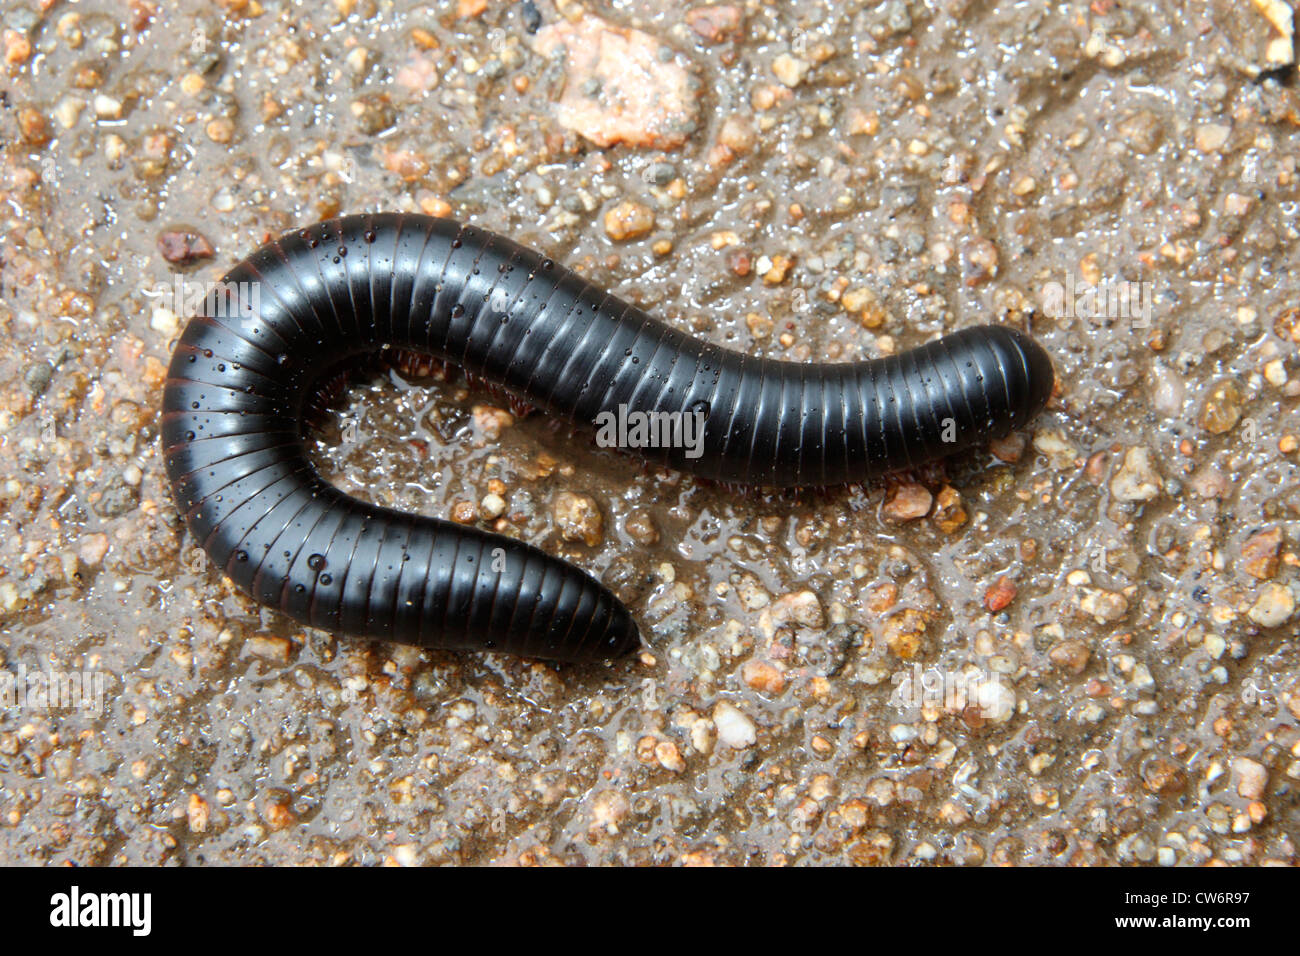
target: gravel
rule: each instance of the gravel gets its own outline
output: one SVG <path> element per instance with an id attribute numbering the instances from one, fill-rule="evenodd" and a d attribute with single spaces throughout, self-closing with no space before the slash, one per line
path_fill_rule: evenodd
<path id="1" fill-rule="evenodd" d="M 0 190 L 0 671 L 92 672 L 105 678 L 103 708 L 0 706 L 0 864 L 642 864 L 1295 864 L 1299 774 L 1300 310 L 1294 212 L 1300 200 L 1300 93 L 1271 70 L 1289 52 L 1277 5 L 1208 4 L 1206 13 L 1106 3 L 1025 13 L 1020 4 L 742 5 L 367 2 L 307 5 L 83 2 L 11 5 L 4 15 Z M 991 320 L 1031 331 L 1054 356 L 1060 387 L 1046 414 L 1020 432 L 967 459 L 860 488 L 746 494 L 647 466 L 500 401 L 450 368 L 388 369 L 357 381 L 329 410 L 310 447 L 324 475 L 355 496 L 515 535 L 592 570 L 629 602 L 650 647 L 610 667 L 572 668 L 355 641 L 296 626 L 239 595 L 182 530 L 160 463 L 157 412 L 167 363 L 185 316 L 155 292 L 212 280 L 271 235 L 341 212 L 383 208 L 468 219 L 534 246 L 691 334 L 771 359 L 841 361 L 895 353 L 956 328 Z"/>

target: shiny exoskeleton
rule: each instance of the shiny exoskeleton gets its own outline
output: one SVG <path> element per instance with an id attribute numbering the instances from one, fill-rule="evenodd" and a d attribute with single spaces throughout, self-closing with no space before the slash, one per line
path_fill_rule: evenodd
<path id="1" fill-rule="evenodd" d="M 391 347 L 423 352 L 485 378 L 550 414 L 589 426 L 602 411 L 703 412 L 706 424 L 698 458 L 682 447 L 640 449 L 644 457 L 725 482 L 774 486 L 835 486 L 922 464 L 1004 434 L 1026 422 L 1044 406 L 1053 388 L 1052 362 L 1033 340 L 1011 328 L 968 328 L 896 356 L 843 364 L 802 364 L 748 356 L 690 337 L 598 288 L 534 251 L 479 228 L 417 215 L 378 214 L 343 217 L 294 232 L 266 245 L 231 270 L 222 282 L 229 295 L 189 322 L 173 355 L 164 395 L 163 443 L 168 473 L 189 529 L 214 562 L 254 598 L 309 626 L 425 646 L 507 652 L 573 662 L 615 657 L 639 646 L 638 628 L 626 607 L 587 573 L 517 540 L 449 522 L 361 503 L 324 482 L 308 462 L 300 420 L 321 374 L 341 361 Z"/>

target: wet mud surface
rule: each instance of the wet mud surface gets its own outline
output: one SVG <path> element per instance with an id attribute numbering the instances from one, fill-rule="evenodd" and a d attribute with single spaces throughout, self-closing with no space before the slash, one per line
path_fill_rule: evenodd
<path id="1" fill-rule="evenodd" d="M 0 695 L 0 863 L 1106 864 L 1295 863 L 1300 772 L 1298 311 L 1300 103 L 1292 70 L 1267 60 L 1279 32 L 1250 4 L 821 3 L 732 5 L 335 2 L 28 2 L 0 11 L 0 664 L 7 675 L 89 674 L 84 708 Z M 205 563 L 174 512 L 157 441 L 164 367 L 185 317 L 175 281 L 210 282 L 272 235 L 330 215 L 386 208 L 469 220 L 537 248 L 681 328 L 737 350 L 808 362 L 887 355 L 964 326 L 996 321 L 1031 331 L 1055 359 L 1059 394 L 1030 428 L 977 455 L 870 487 L 778 494 L 739 492 L 644 466 L 542 416 L 517 416 L 457 373 L 412 376 L 393 368 L 356 378 L 316 432 L 315 463 L 351 495 L 519 536 L 592 571 L 629 603 L 651 646 L 613 666 L 561 667 L 507 657 L 425 651 L 305 630 L 248 600 Z"/>

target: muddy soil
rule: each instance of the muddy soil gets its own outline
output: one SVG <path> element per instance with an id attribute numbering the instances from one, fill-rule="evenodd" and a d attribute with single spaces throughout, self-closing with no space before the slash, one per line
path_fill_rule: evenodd
<path id="1" fill-rule="evenodd" d="M 1296 544 L 1300 539 L 1300 300 L 1300 102 L 1282 24 L 1243 3 L 751 2 L 707 7 L 643 0 L 619 3 L 200 0 L 7 0 L 0 7 L 0 808 L 0 863 L 1102 864 L 1295 863 L 1300 813 L 1300 662 Z M 807 362 L 887 355 L 966 325 L 997 321 L 1031 331 L 1054 355 L 1059 394 L 1029 430 L 936 472 L 814 494 L 739 494 L 596 447 L 591 434 L 503 413 L 498 399 L 458 377 L 363 376 L 329 412 L 313 452 L 328 477 L 356 497 L 517 535 L 594 572 L 628 601 L 651 647 L 613 666 L 561 667 L 501 656 L 424 651 L 306 630 L 250 602 L 204 562 L 174 512 L 157 440 L 164 366 L 185 319 L 175 280 L 211 281 L 270 236 L 340 212 L 402 209 L 472 221 L 536 247 L 681 328 L 738 350 Z M 555 506 L 587 495 L 601 519 L 567 535 Z M 51 675 L 82 681 L 77 700 L 41 699 Z"/>

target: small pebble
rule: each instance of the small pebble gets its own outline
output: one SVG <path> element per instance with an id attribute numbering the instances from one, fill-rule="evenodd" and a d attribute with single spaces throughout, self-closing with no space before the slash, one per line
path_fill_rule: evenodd
<path id="1" fill-rule="evenodd" d="M 768 662 L 756 660 L 751 660 L 746 662 L 742 669 L 742 677 L 745 683 L 753 689 L 769 695 L 777 695 L 785 688 L 785 677 L 777 668 Z"/>
<path id="2" fill-rule="evenodd" d="M 1127 449 L 1121 467 L 1115 472 L 1110 481 L 1110 491 L 1119 501 L 1134 502 L 1153 500 L 1161 492 L 1163 481 L 1151 461 L 1150 452 L 1143 446 L 1135 446 Z"/>
<path id="3" fill-rule="evenodd" d="M 1222 379 L 1215 383 L 1211 388 L 1203 403 L 1198 421 L 1201 427 L 1212 434 L 1223 434 L 1235 427 L 1240 419 L 1243 399 L 1240 390 L 1235 381 L 1228 379 Z"/>
<path id="4" fill-rule="evenodd" d="M 164 231 L 157 237 L 157 246 L 163 259 L 169 263 L 188 265 L 201 260 L 212 258 L 216 254 L 213 246 L 205 236 L 195 231 L 181 229 Z"/>
<path id="5" fill-rule="evenodd" d="M 753 746 L 757 741 L 757 730 L 752 721 L 742 712 L 729 702 L 721 701 L 715 705 L 712 717 L 717 730 L 717 739 L 722 743 L 734 749 L 743 749 Z"/>
<path id="6" fill-rule="evenodd" d="M 810 68 L 810 64 L 787 53 L 782 53 L 774 61 L 772 65 L 772 71 L 779 81 L 787 87 L 792 88 L 798 86 L 803 80 Z"/>
<path id="7" fill-rule="evenodd" d="M 588 495 L 569 492 L 560 492 L 553 502 L 553 514 L 556 526 L 562 538 L 568 541 L 580 541 L 594 548 L 603 538 L 603 516 L 595 500 Z"/>
<path id="8" fill-rule="evenodd" d="M 641 203 L 629 200 L 624 200 L 606 212 L 604 219 L 604 224 L 607 235 L 616 241 L 621 241 L 638 238 L 647 234 L 654 228 L 655 222 L 654 212 L 648 207 Z"/>
<path id="9" fill-rule="evenodd" d="M 1290 588 L 1283 585 L 1274 583 L 1264 587 L 1247 613 L 1248 618 L 1263 628 L 1277 628 L 1290 619 L 1296 608 L 1295 598 Z"/>
<path id="10" fill-rule="evenodd" d="M 882 506 L 882 514 L 888 521 L 901 522 L 919 519 L 929 513 L 933 500 L 931 493 L 922 485 L 915 483 L 907 483 L 893 486 L 887 493 Z"/>
<path id="11" fill-rule="evenodd" d="M 1235 780 L 1237 793 L 1242 797 L 1253 800 L 1262 797 L 1267 783 L 1268 773 L 1266 767 L 1253 759 L 1242 757 L 1238 757 L 1232 761 L 1232 772 Z"/>
<path id="12" fill-rule="evenodd" d="M 1279 552 L 1282 542 L 1282 533 L 1280 528 L 1274 527 L 1257 532 L 1244 542 L 1241 549 L 1239 564 L 1242 570 L 1259 580 L 1271 579 L 1277 572 L 1279 565 Z"/>

